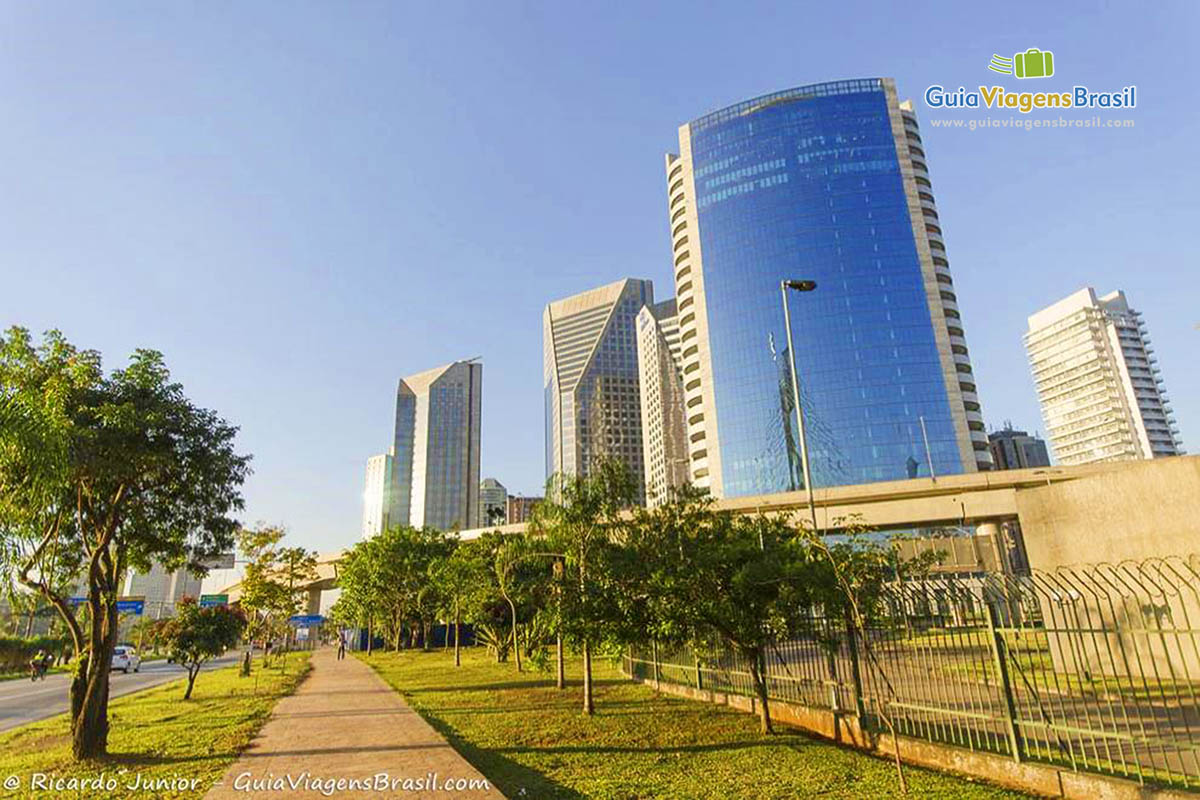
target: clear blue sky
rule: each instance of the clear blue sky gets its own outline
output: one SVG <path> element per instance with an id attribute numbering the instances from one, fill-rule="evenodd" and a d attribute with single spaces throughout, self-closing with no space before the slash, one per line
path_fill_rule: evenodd
<path id="1" fill-rule="evenodd" d="M 731 3 L 710 10 L 700 3 L 105 3 L 3 3 L 0 21 L 0 324 L 63 329 L 77 344 L 101 349 L 112 367 L 136 347 L 160 348 L 192 397 L 241 426 L 241 447 L 255 455 L 246 519 L 284 522 L 299 542 L 327 551 L 358 537 L 365 458 L 389 445 L 395 379 L 457 358 L 482 355 L 485 366 L 483 473 L 522 493 L 538 492 L 543 474 L 541 310 L 546 301 L 626 276 L 652 278 L 661 298 L 672 294 L 662 157 L 677 146 L 677 125 L 732 102 L 798 84 L 848 77 L 893 75 L 924 121 L 938 115 L 919 102 L 926 85 L 989 85 L 988 58 L 1036 46 L 1054 51 L 1061 86 L 1139 87 L 1135 129 L 1101 131 L 923 130 L 987 420 L 1042 428 L 1021 341 L 1026 315 L 1084 285 L 1123 289 L 1146 317 L 1187 446 L 1200 449 L 1198 290 L 1198 112 L 1194 47 L 1200 7 L 1192 3 L 1001 4 L 984 13 L 971 4 Z"/>

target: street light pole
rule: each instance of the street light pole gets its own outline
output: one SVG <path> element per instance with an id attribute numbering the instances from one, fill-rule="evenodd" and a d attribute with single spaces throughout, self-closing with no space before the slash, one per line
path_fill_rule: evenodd
<path id="1" fill-rule="evenodd" d="M 816 281 L 806 280 L 781 280 L 780 288 L 784 314 L 794 406 L 796 410 L 798 435 L 803 476 L 814 535 L 818 532 L 818 527 L 813 487 L 810 470 L 804 418 L 800 395 L 789 308 L 787 301 L 787 292 L 789 288 L 802 292 L 810 292 L 816 289 Z"/>

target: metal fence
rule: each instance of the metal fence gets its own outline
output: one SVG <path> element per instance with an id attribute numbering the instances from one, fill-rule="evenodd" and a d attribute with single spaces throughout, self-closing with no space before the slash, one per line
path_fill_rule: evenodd
<path id="1" fill-rule="evenodd" d="M 1084 771 L 1120 776 L 1148 783 L 1200 790 L 1200 555 L 1115 564 L 1064 568 L 1022 576 L 991 574 L 959 578 L 943 576 L 892 584 L 866 625 L 865 642 L 839 617 L 831 620 L 818 609 L 809 610 L 794 637 L 771 648 L 766 671 L 771 699 L 860 716 L 861 724 L 870 731 L 887 732 L 889 722 L 903 735 Z M 749 667 L 733 652 L 699 654 L 649 643 L 628 651 L 625 668 L 635 677 L 752 696 Z"/>

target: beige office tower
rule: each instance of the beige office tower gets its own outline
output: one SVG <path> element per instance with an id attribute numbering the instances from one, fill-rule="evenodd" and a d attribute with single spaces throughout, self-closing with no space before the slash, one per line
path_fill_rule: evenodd
<path id="1" fill-rule="evenodd" d="M 390 514 L 393 502 L 394 482 L 394 456 L 389 453 L 369 457 L 367 464 L 363 499 L 364 507 L 362 529 L 362 538 L 370 538 L 387 529 L 391 525 Z"/>
<path id="2" fill-rule="evenodd" d="M 1099 298 L 1089 286 L 1029 317 L 1025 341 L 1047 431 L 1058 464 L 1071 465 L 1113 460 L 1144 459 L 1182 454 L 1182 445 L 1141 314 L 1130 308 L 1123 292 L 1116 291 Z"/>
<path id="3" fill-rule="evenodd" d="M 447 530 L 475 528 L 481 524 L 480 497 L 480 443 L 482 364 L 472 360 L 455 362 L 400 380 L 397 390 L 393 477 L 395 487 L 390 514 L 391 523 Z"/>
<path id="4" fill-rule="evenodd" d="M 658 505 L 669 498 L 671 489 L 688 483 L 689 459 L 686 436 L 679 322 L 675 300 L 642 307 L 636 319 L 638 360 L 640 387 L 646 505 Z"/>
<path id="5" fill-rule="evenodd" d="M 649 280 L 626 279 L 547 304 L 543 317 L 544 336 L 545 452 L 547 477 L 558 474 L 587 476 L 600 458 L 611 457 L 624 462 L 639 485 L 639 503 L 642 499 L 643 459 L 635 319 L 643 306 L 653 303 L 653 288 Z"/>

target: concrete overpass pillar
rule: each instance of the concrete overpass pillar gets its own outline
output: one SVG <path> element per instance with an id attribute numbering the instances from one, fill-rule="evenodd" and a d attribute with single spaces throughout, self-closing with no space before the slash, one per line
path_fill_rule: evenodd
<path id="1" fill-rule="evenodd" d="M 308 591 L 307 603 L 305 613 L 308 615 L 316 615 L 320 613 L 321 599 L 322 590 L 319 588 L 313 588 Z"/>

